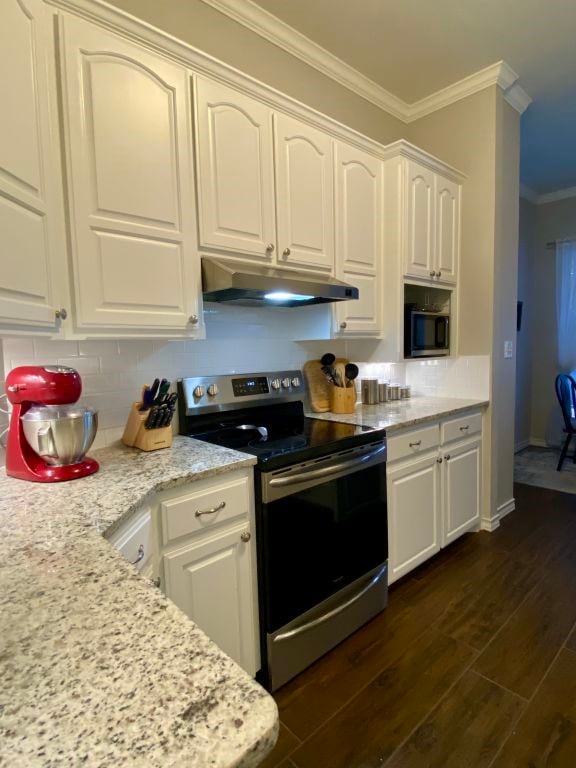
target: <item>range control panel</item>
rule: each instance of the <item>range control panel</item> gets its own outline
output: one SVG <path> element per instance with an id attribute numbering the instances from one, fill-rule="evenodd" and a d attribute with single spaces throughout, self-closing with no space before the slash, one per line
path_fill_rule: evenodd
<path id="1" fill-rule="evenodd" d="M 304 384 L 300 370 L 281 371 L 252 374 L 236 374 L 222 376 L 192 377 L 179 380 L 179 396 L 186 415 L 211 410 L 227 410 L 235 408 L 245 407 L 249 404 L 264 404 L 268 402 L 298 400 L 304 397 Z"/>

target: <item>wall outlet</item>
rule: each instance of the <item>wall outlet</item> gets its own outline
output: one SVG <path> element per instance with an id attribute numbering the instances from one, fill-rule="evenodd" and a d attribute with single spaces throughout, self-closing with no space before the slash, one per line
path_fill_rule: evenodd
<path id="1" fill-rule="evenodd" d="M 509 359 L 513 357 L 513 342 L 511 341 L 505 341 L 504 344 L 504 357 L 505 359 Z"/>

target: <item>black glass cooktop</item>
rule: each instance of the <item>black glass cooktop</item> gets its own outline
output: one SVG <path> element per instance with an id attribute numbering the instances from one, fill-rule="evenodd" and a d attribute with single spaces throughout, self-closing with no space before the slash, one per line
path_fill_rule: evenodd
<path id="1" fill-rule="evenodd" d="M 367 443 L 372 439 L 378 439 L 378 432 L 369 427 L 319 419 L 304 417 L 301 402 L 271 408 L 252 408 L 229 414 L 219 414 L 211 417 L 211 422 L 197 425 L 208 428 L 201 431 L 189 431 L 189 436 L 218 445 L 251 454 L 257 457 L 259 465 L 267 470 L 296 463 Z"/>

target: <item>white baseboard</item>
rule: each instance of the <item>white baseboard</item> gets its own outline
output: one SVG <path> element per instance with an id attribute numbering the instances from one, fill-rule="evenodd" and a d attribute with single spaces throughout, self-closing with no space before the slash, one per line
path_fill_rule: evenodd
<path id="1" fill-rule="evenodd" d="M 530 439 L 526 439 L 515 444 L 514 451 L 514 453 L 517 453 L 531 445 L 531 443 Z"/>
<path id="2" fill-rule="evenodd" d="M 536 447 L 549 447 L 547 442 L 545 439 L 533 437 L 529 437 L 529 444 Z"/>
<path id="3" fill-rule="evenodd" d="M 500 521 L 498 517 L 495 517 L 491 519 L 481 519 L 479 529 L 485 531 L 492 532 L 496 530 L 500 525 Z"/>
<path id="4" fill-rule="evenodd" d="M 511 512 L 515 510 L 515 499 L 511 498 L 506 502 L 497 507 L 497 511 L 498 519 L 500 520 Z"/>

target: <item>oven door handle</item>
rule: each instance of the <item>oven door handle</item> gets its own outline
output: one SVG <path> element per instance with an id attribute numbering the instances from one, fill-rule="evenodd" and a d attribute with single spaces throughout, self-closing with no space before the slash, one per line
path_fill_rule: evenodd
<path id="1" fill-rule="evenodd" d="M 308 481 L 314 479 L 327 477 L 361 465 L 373 459 L 386 451 L 386 445 L 381 445 L 375 450 L 353 459 L 324 467 L 318 469 L 308 470 L 284 477 L 274 477 L 268 481 L 268 485 L 272 487 L 282 487 Z"/>
<path id="2" fill-rule="evenodd" d="M 283 641 L 295 637 L 320 625 L 330 620 L 354 604 L 359 600 L 383 578 L 387 571 L 387 565 L 384 565 L 382 569 L 376 574 L 372 578 L 367 585 L 345 602 L 319 617 L 312 620 L 302 625 L 275 636 L 273 640 L 274 643 Z"/>

